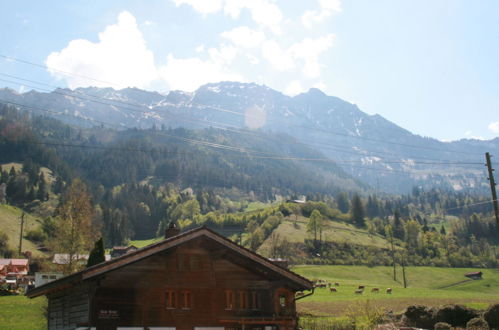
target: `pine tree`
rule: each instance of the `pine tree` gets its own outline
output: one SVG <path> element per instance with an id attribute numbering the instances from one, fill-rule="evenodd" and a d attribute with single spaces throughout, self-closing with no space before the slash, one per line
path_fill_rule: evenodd
<path id="1" fill-rule="evenodd" d="M 343 213 L 348 213 L 350 208 L 348 197 L 346 193 L 344 192 L 340 193 L 336 196 L 336 202 L 338 206 L 338 209 Z"/>
<path id="2" fill-rule="evenodd" d="M 443 224 L 442 225 L 440 230 L 440 234 L 445 236 L 446 234 L 446 230 Z"/>
<path id="3" fill-rule="evenodd" d="M 41 201 L 45 201 L 48 193 L 47 191 L 47 187 L 43 172 L 41 172 L 38 181 L 38 187 L 37 198 Z"/>
<path id="4" fill-rule="evenodd" d="M 393 236 L 401 240 L 404 240 L 405 236 L 404 224 L 403 223 L 400 217 L 400 214 L 398 210 L 397 209 L 394 213 L 393 230 Z"/>
<path id="5" fill-rule="evenodd" d="M 105 261 L 105 253 L 103 241 L 102 236 L 100 239 L 95 242 L 94 246 L 89 255 L 89 258 L 86 266 L 89 267 L 101 263 Z"/>
<path id="6" fill-rule="evenodd" d="M 365 227 L 366 223 L 365 222 L 365 214 L 364 207 L 360 198 L 358 194 L 354 194 L 351 204 L 351 217 L 352 221 L 356 226 L 361 227 Z"/>

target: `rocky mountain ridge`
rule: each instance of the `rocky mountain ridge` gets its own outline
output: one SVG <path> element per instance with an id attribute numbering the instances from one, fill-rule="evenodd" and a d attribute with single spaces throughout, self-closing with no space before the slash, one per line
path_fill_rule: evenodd
<path id="1" fill-rule="evenodd" d="M 435 186 L 458 190 L 473 190 L 485 192 L 488 184 L 483 165 L 485 151 L 499 155 L 499 138 L 487 141 L 465 140 L 446 142 L 413 134 L 379 115 L 369 115 L 363 112 L 355 105 L 333 96 L 329 96 L 315 88 L 292 98 L 270 88 L 252 83 L 222 82 L 204 85 L 194 92 L 172 91 L 165 95 L 133 88 L 118 90 L 110 88 L 97 88 L 57 89 L 50 93 L 29 92 L 20 94 L 10 89 L 0 89 L 0 102 L 10 102 L 16 105 L 27 106 L 27 110 L 40 114 L 44 113 L 70 123 L 84 126 L 103 125 L 115 128 L 185 127 L 193 129 L 211 127 L 234 129 L 262 130 L 289 134 L 289 143 L 302 143 L 319 150 L 353 176 L 369 184 L 376 190 L 392 192 L 406 192 L 415 185 L 425 187 Z"/>

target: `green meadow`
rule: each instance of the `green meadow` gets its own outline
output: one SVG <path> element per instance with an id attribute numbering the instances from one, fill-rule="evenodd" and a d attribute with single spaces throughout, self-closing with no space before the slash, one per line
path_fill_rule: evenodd
<path id="1" fill-rule="evenodd" d="M 337 292 L 330 292 L 329 288 L 316 288 L 313 295 L 297 301 L 298 308 L 301 313 L 320 316 L 343 316 L 358 304 L 368 301 L 372 305 L 384 310 L 396 313 L 402 312 L 407 306 L 417 304 L 436 306 L 448 304 L 463 304 L 469 307 L 480 309 L 485 309 L 492 303 L 499 303 L 499 270 L 489 269 L 454 268 L 420 267 L 406 267 L 407 288 L 403 287 L 402 269 L 397 266 L 397 281 L 393 280 L 393 267 L 341 266 L 320 266 L 307 265 L 292 267 L 293 271 L 312 280 L 324 280 L 331 283 L 338 283 Z M 472 271 L 483 271 L 483 280 L 468 280 L 463 274 Z M 363 284 L 366 288 L 362 294 L 356 294 L 355 290 Z M 372 288 L 378 288 L 380 293 L 372 292 Z M 391 294 L 386 293 L 387 288 L 393 289 Z"/>

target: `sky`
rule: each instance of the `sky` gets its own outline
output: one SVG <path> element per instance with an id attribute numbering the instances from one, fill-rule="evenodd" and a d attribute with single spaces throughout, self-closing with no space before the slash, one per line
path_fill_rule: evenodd
<path id="1" fill-rule="evenodd" d="M 0 86 L 13 88 L 20 92 L 36 89 L 43 91 L 57 87 L 73 88 L 91 86 L 120 88 L 134 87 L 166 93 L 170 90 L 192 91 L 209 82 L 228 81 L 255 82 L 293 96 L 314 87 L 355 104 L 366 113 L 380 115 L 413 133 L 448 141 L 466 138 L 491 139 L 499 136 L 499 0 L 466 1 L 462 0 L 223 0 L 114 0 L 28 1 L 1 1 L 0 9 Z"/>

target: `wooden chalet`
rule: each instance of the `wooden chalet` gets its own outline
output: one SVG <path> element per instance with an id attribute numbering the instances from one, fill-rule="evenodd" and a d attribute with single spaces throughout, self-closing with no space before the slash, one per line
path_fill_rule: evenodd
<path id="1" fill-rule="evenodd" d="M 185 329 L 208 330 L 260 330 L 295 329 L 297 325 L 295 302 L 295 292 L 314 289 L 312 282 L 231 241 L 210 229 L 203 227 L 179 234 L 177 229 L 169 227 L 164 240 L 30 290 L 26 295 L 31 298 L 46 295 L 48 299 L 48 329 L 117 329 L 124 328 L 181 330 Z"/>

